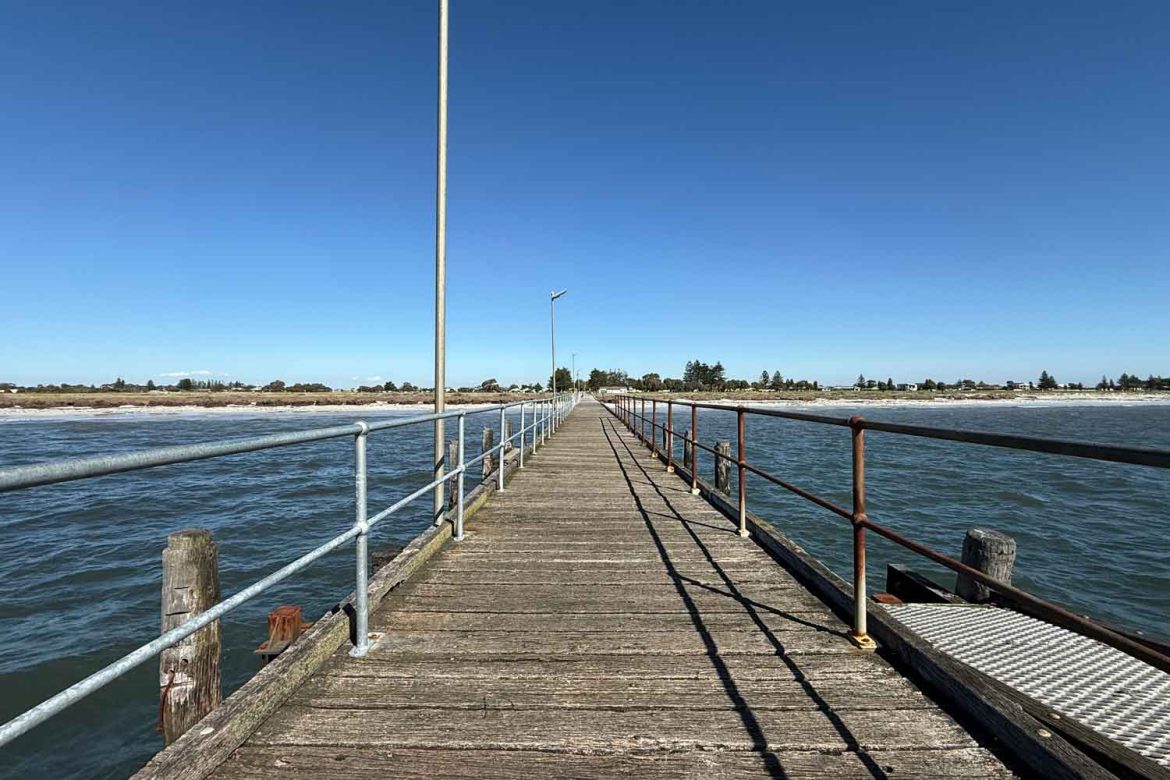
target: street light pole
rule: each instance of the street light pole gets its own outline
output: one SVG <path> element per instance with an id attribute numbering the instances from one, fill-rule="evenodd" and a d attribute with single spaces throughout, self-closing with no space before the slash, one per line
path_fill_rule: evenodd
<path id="1" fill-rule="evenodd" d="M 567 289 L 559 292 L 550 292 L 550 327 L 551 345 L 552 367 L 551 389 L 554 398 L 556 394 L 556 368 L 555 345 L 555 301 L 560 297 L 567 293 Z"/>
<path id="2" fill-rule="evenodd" d="M 575 364 L 576 352 L 573 352 L 571 358 L 571 379 L 573 383 L 573 392 L 576 393 L 577 389 L 577 384 L 576 371 Z"/>
<path id="3" fill-rule="evenodd" d="M 446 169 L 447 147 L 447 85 L 448 63 L 448 0 L 439 0 L 438 62 L 437 183 L 436 191 L 435 290 L 434 404 L 435 414 L 445 411 L 445 310 L 446 272 Z M 444 475 L 445 442 L 444 419 L 434 421 L 434 475 L 437 480 Z M 445 506 L 444 484 L 440 483 L 434 490 L 433 519 L 436 524 L 442 519 Z"/>

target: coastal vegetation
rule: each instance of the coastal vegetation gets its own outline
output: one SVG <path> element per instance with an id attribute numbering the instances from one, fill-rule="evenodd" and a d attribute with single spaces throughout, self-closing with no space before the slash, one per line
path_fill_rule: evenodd
<path id="1" fill-rule="evenodd" d="M 123 407 L 203 407 L 207 408 L 256 407 L 356 406 L 374 404 L 430 404 L 433 399 L 431 391 L 366 393 L 349 391 L 307 392 L 281 391 L 212 391 L 199 390 L 188 392 L 115 392 L 97 390 L 81 392 L 34 392 L 0 393 L 0 409 L 40 409 L 81 408 L 104 409 Z M 518 400 L 518 395 L 506 391 L 491 393 L 482 392 L 466 393 L 456 391 L 447 395 L 447 404 L 490 404 Z"/>
<path id="2" fill-rule="evenodd" d="M 1061 383 L 1045 369 L 1036 380 L 993 382 L 965 378 L 947 382 L 928 378 L 914 382 L 896 382 L 891 376 L 881 381 L 860 376 L 850 385 L 826 386 L 815 380 L 784 377 L 779 370 L 763 370 L 754 381 L 728 377 L 721 362 L 687 361 L 680 378 L 665 376 L 653 371 L 634 378 L 622 370 L 592 369 L 587 378 L 576 383 L 580 390 L 622 390 L 713 399 L 805 401 L 822 400 L 929 400 L 940 399 L 993 400 L 1021 397 L 1022 392 L 1057 396 L 1063 393 L 1170 393 L 1170 377 L 1124 373 L 1115 379 L 1104 376 L 1092 387 L 1079 383 Z M 431 403 L 432 388 L 390 381 L 340 390 L 318 382 L 292 382 L 276 379 L 261 385 L 182 377 L 173 384 L 135 384 L 120 378 L 102 385 L 50 384 L 23 386 L 0 381 L 0 409 L 155 407 L 261 407 Z M 447 403 L 500 403 L 547 391 L 550 383 L 504 384 L 490 377 L 479 384 L 448 389 Z M 568 368 L 557 368 L 557 389 L 569 389 L 574 383 Z"/>
<path id="3" fill-rule="evenodd" d="M 778 369 L 772 372 L 764 370 L 755 381 L 728 378 L 721 362 L 717 361 L 712 365 L 695 360 L 686 362 L 681 378 L 664 378 L 658 373 L 645 373 L 640 378 L 628 376 L 627 371 L 592 369 L 586 383 L 588 389 L 594 391 L 604 388 L 624 388 L 645 392 L 740 392 L 744 391 L 803 392 L 866 391 L 900 393 L 923 393 L 967 392 L 1084 390 L 1113 391 L 1170 391 L 1170 378 L 1150 374 L 1144 380 L 1138 376 L 1124 373 L 1116 380 L 1103 376 L 1094 388 L 1088 388 L 1082 383 L 1061 383 L 1045 369 L 1036 380 L 992 382 L 963 378 L 948 382 L 928 377 L 922 380 L 896 382 L 891 376 L 884 380 L 867 378 L 862 373 L 852 385 L 824 386 L 817 380 L 785 378 Z"/>

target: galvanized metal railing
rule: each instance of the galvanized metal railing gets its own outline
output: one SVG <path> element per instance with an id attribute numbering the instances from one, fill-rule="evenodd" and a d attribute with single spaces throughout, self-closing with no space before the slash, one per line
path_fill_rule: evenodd
<path id="1" fill-rule="evenodd" d="M 470 410 L 460 410 L 371 423 L 365 422 L 244 439 L 165 447 L 114 455 L 66 460 L 0 469 L 0 493 L 34 487 L 205 459 L 352 436 L 354 440 L 355 492 L 355 522 L 349 529 L 204 612 L 154 639 L 0 726 L 0 747 L 172 646 L 343 545 L 355 539 L 355 644 L 349 654 L 363 656 L 370 649 L 368 590 L 368 535 L 371 527 L 450 480 L 458 480 L 455 518 L 438 517 L 435 525 L 451 520 L 455 541 L 464 539 L 464 478 L 470 467 L 499 452 L 496 489 L 504 489 L 505 451 L 518 438 L 517 465 L 523 469 L 525 448 L 530 444 L 533 451 L 548 439 L 580 399 L 577 393 L 563 393 L 547 399 L 525 400 Z M 366 442 L 371 432 L 416 425 L 448 418 L 458 418 L 458 461 L 452 469 L 376 514 L 368 517 Z M 465 460 L 465 422 L 468 415 L 488 413 L 498 410 L 500 417 L 500 442 L 472 460 Z M 506 410 L 519 406 L 520 426 L 510 437 L 506 432 Z M 531 422 L 525 424 L 526 412 L 531 406 Z"/>
<path id="2" fill-rule="evenodd" d="M 674 471 L 674 438 L 681 438 L 690 450 L 690 476 L 692 493 L 700 493 L 696 454 L 700 449 L 713 455 L 717 464 L 722 460 L 732 461 L 738 470 L 738 519 L 740 535 L 747 536 L 746 474 L 750 472 L 803 498 L 850 522 L 852 530 L 854 603 L 852 638 L 860 645 L 872 645 L 867 626 L 866 535 L 867 529 L 960 574 L 965 574 L 1029 613 L 1103 642 L 1169 672 L 1170 656 L 1098 623 L 993 578 L 953 558 L 874 522 L 867 514 L 865 472 L 865 431 L 873 431 L 1165 469 L 1170 468 L 1170 451 L 1152 449 L 873 421 L 857 416 L 846 418 L 780 410 L 621 395 L 614 397 L 612 412 L 658 456 L 658 431 L 664 431 L 667 470 Z M 852 481 L 852 508 L 846 508 L 749 463 L 746 457 L 745 415 L 780 418 L 847 428 L 851 431 Z M 737 415 L 737 450 L 733 459 L 699 442 L 697 410 L 702 409 L 733 412 Z M 674 410 L 676 406 L 690 409 L 691 436 L 682 436 L 674 429 Z M 658 403 L 666 404 L 665 423 L 658 423 Z"/>

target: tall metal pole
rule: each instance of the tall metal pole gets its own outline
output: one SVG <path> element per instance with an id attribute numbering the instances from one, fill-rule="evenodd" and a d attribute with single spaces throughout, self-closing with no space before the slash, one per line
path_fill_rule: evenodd
<path id="1" fill-rule="evenodd" d="M 448 63 L 448 0 L 439 0 L 437 162 L 435 267 L 436 273 L 435 301 L 434 412 L 439 413 L 445 411 L 445 310 L 446 266 L 446 168 L 447 146 L 447 85 Z M 445 450 L 444 420 L 439 419 L 434 422 L 434 473 L 436 478 L 443 477 Z M 435 524 L 439 523 L 444 511 L 444 485 L 440 484 L 435 488 L 433 508 Z"/>
<path id="2" fill-rule="evenodd" d="M 556 394 L 556 381 L 555 334 L 555 301 L 557 296 L 554 294 L 550 296 L 550 328 L 551 350 L 552 370 L 550 387 L 554 398 Z"/>
<path id="3" fill-rule="evenodd" d="M 560 297 L 567 293 L 567 290 L 557 291 L 550 292 L 550 329 L 551 347 L 552 367 L 551 390 L 554 398 L 556 394 L 556 381 L 555 334 L 555 301 Z"/>

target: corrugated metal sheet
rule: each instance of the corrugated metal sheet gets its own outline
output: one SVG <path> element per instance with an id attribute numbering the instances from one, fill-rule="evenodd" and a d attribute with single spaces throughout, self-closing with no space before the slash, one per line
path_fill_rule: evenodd
<path id="1" fill-rule="evenodd" d="M 890 614 L 947 654 L 1042 703 L 1063 716 L 1071 718 L 1165 767 L 1170 767 L 1170 674 L 1092 639 L 1015 612 L 997 607 L 944 604 L 882 605 Z"/>

